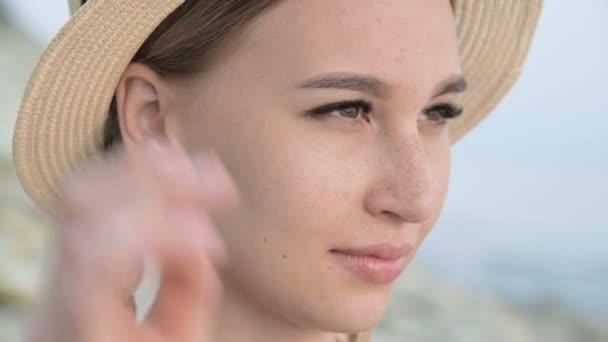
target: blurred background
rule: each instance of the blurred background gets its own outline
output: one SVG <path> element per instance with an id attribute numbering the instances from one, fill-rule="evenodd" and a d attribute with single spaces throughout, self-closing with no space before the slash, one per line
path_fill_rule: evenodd
<path id="1" fill-rule="evenodd" d="M 545 7 L 528 63 L 519 82 L 497 110 L 454 148 L 451 188 L 443 216 L 413 264 L 399 281 L 387 316 L 375 333 L 378 342 L 415 341 L 608 341 L 608 221 L 608 105 L 604 104 L 608 87 L 608 22 L 604 17 L 608 10 L 608 0 L 557 1 L 545 0 Z M 22 341 L 19 332 L 36 297 L 49 237 L 49 223 L 31 204 L 18 186 L 10 156 L 14 120 L 27 79 L 44 47 L 68 18 L 67 0 L 0 0 L 0 342 Z"/>

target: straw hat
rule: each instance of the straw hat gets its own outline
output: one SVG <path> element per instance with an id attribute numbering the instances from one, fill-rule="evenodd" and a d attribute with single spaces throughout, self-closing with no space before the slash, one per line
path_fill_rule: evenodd
<path id="1" fill-rule="evenodd" d="M 65 173 L 76 168 L 79 163 L 100 153 L 104 125 L 115 88 L 123 72 L 139 48 L 160 22 L 185 0 L 90 0 L 82 8 L 80 0 L 69 0 L 73 16 L 52 41 L 35 68 L 23 97 L 14 134 L 14 158 L 19 178 L 28 195 L 41 207 L 50 212 L 59 198 L 58 187 L 59 181 Z M 488 115 L 510 89 L 519 75 L 528 52 L 541 10 L 542 0 L 453 0 L 461 52 L 464 76 L 470 82 L 465 101 L 466 111 L 461 118 L 452 121 L 449 128 L 452 142 L 456 142 Z"/>

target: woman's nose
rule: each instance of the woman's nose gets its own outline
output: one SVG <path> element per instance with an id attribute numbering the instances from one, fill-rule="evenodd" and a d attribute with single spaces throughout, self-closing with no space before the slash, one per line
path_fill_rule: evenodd
<path id="1" fill-rule="evenodd" d="M 408 137 L 400 140 L 398 144 L 387 144 L 381 154 L 381 161 L 377 166 L 377 177 L 373 185 L 366 195 L 365 205 L 368 212 L 375 216 L 389 216 L 403 222 L 416 223 L 424 221 L 433 215 L 438 203 L 437 181 L 423 143 L 417 134 L 413 134 Z"/>

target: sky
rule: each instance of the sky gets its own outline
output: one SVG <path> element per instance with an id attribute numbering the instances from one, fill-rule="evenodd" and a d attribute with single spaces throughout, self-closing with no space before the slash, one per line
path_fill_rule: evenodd
<path id="1" fill-rule="evenodd" d="M 606 310 L 608 296 L 603 289 L 608 288 L 608 199 L 608 107 L 605 103 L 608 86 L 608 22 L 603 18 L 608 11 L 608 0 L 594 0 L 566 1 L 546 0 L 538 31 L 521 79 L 495 112 L 454 148 L 451 187 L 443 217 L 421 251 L 420 257 L 455 275 L 468 279 L 481 280 L 513 292 L 529 291 L 536 295 L 547 294 L 549 285 L 567 300 L 598 310 Z"/>
<path id="2" fill-rule="evenodd" d="M 605 102 L 608 96 L 608 22 L 604 19 L 608 10 L 608 0 L 557 1 L 545 0 L 544 11 L 527 64 L 519 81 L 493 114 L 454 147 L 451 185 L 444 213 L 415 260 L 432 265 L 441 271 L 472 286 L 491 287 L 519 298 L 555 295 L 586 310 L 608 310 L 608 294 L 603 294 L 608 286 L 608 199 L 608 106 Z M 14 18 L 45 45 L 67 18 L 67 0 L 0 0 Z"/>

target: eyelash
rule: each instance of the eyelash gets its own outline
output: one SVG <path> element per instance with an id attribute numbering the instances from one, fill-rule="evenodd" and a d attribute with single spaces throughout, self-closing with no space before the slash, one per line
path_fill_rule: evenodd
<path id="1" fill-rule="evenodd" d="M 365 121 L 369 121 L 367 116 L 373 109 L 372 104 L 364 100 L 354 100 L 352 101 L 346 101 L 330 104 L 313 109 L 308 112 L 310 116 L 318 118 L 330 116 L 330 114 L 334 112 L 352 108 L 360 110 L 365 117 Z M 424 111 L 428 117 L 428 113 L 435 112 L 439 112 L 439 119 L 433 120 L 429 120 L 439 125 L 443 125 L 448 121 L 457 117 L 462 114 L 463 109 L 447 103 L 436 105 Z M 357 119 L 348 119 L 346 120 L 353 121 Z"/>
<path id="2" fill-rule="evenodd" d="M 372 110 L 373 106 L 369 102 L 362 100 L 356 100 L 352 101 L 346 101 L 325 105 L 309 111 L 309 115 L 313 117 L 324 117 L 329 116 L 332 112 L 339 111 L 352 108 L 362 110 L 362 114 L 369 114 Z M 354 119 L 348 119 L 351 120 L 356 120 Z"/>

